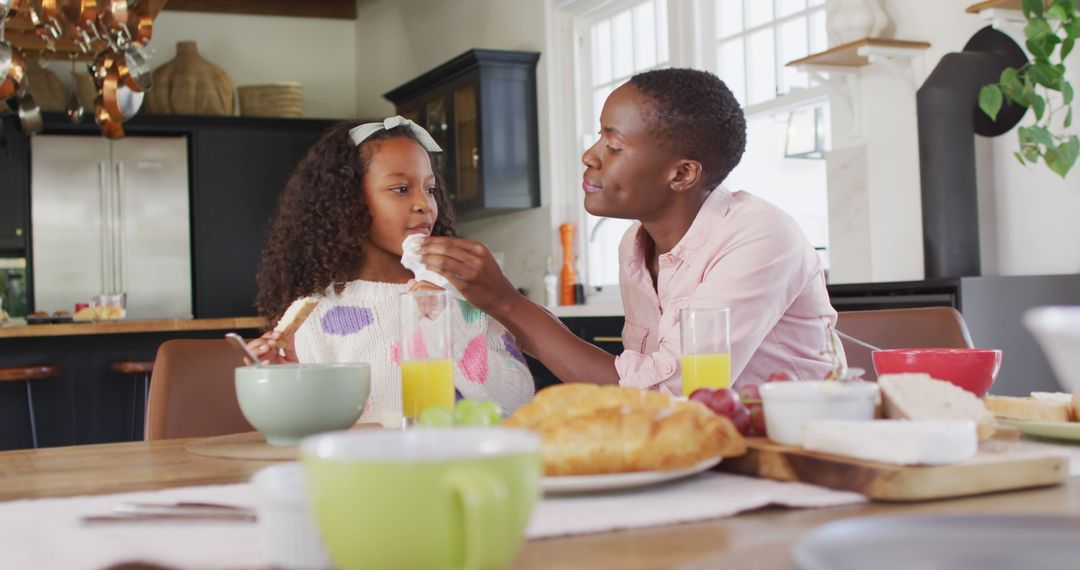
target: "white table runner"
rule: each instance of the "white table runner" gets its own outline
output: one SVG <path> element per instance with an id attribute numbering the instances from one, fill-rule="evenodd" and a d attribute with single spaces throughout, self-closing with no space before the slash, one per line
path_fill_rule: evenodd
<path id="1" fill-rule="evenodd" d="M 191 522 L 187 523 L 147 523 L 81 526 L 80 516 L 107 513 L 117 504 L 129 502 L 165 502 L 192 501 L 221 503 L 253 507 L 256 493 L 250 484 L 233 485 L 188 487 L 149 492 L 17 501 L 0 504 L 0 568 L 69 569 L 100 569 L 116 563 L 140 560 L 180 568 L 255 568 L 267 565 L 258 545 L 256 525 L 248 523 Z M 664 525 L 723 517 L 773 504 L 791 507 L 824 507 L 866 502 L 861 495 L 797 483 L 783 483 L 728 474 L 708 472 L 683 481 L 629 493 L 570 497 L 545 498 L 537 504 L 526 535 L 534 539 Z"/>

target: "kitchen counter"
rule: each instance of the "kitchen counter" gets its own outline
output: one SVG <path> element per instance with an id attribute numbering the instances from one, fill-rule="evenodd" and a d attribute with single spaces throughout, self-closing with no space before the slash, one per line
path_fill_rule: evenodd
<path id="1" fill-rule="evenodd" d="M 202 319 L 185 319 L 130 321 L 121 320 L 115 321 L 82 322 L 58 324 L 26 325 L 4 326 L 0 327 L 0 339 L 11 338 L 23 338 L 144 333 L 182 332 L 228 330 L 263 329 L 266 325 L 266 320 L 260 317 L 238 317 L 236 318 Z"/>

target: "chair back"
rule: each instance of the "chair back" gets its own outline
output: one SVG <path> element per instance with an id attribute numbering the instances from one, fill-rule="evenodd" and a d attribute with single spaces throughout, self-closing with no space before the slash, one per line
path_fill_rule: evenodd
<path id="1" fill-rule="evenodd" d="M 837 329 L 843 333 L 883 349 L 906 348 L 969 348 L 973 346 L 970 335 L 962 314 L 952 307 L 929 307 L 925 308 L 894 309 L 839 312 Z M 869 380 L 876 380 L 877 375 L 874 369 L 870 349 L 842 339 L 849 367 L 863 368 L 866 372 L 864 377 Z"/>
<path id="2" fill-rule="evenodd" d="M 236 395 L 234 381 L 234 368 L 243 365 L 243 360 L 237 349 L 224 339 L 195 340 L 186 339 L 165 341 L 159 348 L 154 365 L 147 408 L 145 437 L 148 441 L 164 439 L 211 436 L 254 431 L 241 412 Z"/>

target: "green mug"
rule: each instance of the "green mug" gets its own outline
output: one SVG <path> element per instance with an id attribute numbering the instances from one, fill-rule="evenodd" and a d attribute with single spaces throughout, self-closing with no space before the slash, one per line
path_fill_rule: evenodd
<path id="1" fill-rule="evenodd" d="M 533 433 L 507 428 L 450 428 L 406 430 L 363 430 L 325 434 L 306 438 L 301 445 L 301 459 L 306 473 L 310 503 L 326 547 L 339 568 L 483 570 L 509 567 L 521 545 L 531 511 L 541 492 L 540 439 Z"/>

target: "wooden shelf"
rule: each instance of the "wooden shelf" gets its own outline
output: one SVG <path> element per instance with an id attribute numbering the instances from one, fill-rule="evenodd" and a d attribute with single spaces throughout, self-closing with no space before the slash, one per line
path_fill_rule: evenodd
<path id="1" fill-rule="evenodd" d="M 0 339 L 8 338 L 46 337 L 121 334 L 200 331 L 265 329 L 267 325 L 266 319 L 259 317 L 240 317 L 236 318 L 202 319 L 184 319 L 149 321 L 105 321 L 82 323 L 27 325 L 20 325 L 0 327 Z"/>
<path id="2" fill-rule="evenodd" d="M 1022 0 L 986 0 L 968 6 L 965 11 L 968 13 L 978 13 L 988 9 L 999 9 L 1022 10 Z"/>
<path id="3" fill-rule="evenodd" d="M 1010 10 L 1023 11 L 1022 0 L 986 0 L 968 6 L 965 11 L 968 13 L 979 13 L 986 10 L 993 9 Z M 1044 5 L 1047 7 L 1051 6 L 1052 0 L 1044 0 Z"/>
<path id="4" fill-rule="evenodd" d="M 861 67 L 870 63 L 867 51 L 879 48 L 883 51 L 894 52 L 898 50 L 905 50 L 920 51 L 929 48 L 930 44 L 926 42 L 885 39 L 864 38 L 860 40 L 837 46 L 826 51 L 818 53 L 787 63 L 786 66 L 816 65 L 850 67 Z"/>
<path id="5" fill-rule="evenodd" d="M 167 11 L 185 11 L 298 17 L 325 18 L 355 20 L 357 16 L 357 0 L 308 0 L 304 1 L 288 0 L 170 0 Z"/>

